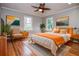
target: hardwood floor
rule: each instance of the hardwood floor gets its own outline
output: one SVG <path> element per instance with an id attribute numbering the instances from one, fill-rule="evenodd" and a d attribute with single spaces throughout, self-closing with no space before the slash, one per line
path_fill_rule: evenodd
<path id="1" fill-rule="evenodd" d="M 24 42 L 26 41 L 15 41 L 13 42 L 9 41 L 8 44 L 8 56 L 23 56 L 27 55 L 25 56 L 31 55 L 29 56 L 35 55 L 30 49 L 30 47 L 29 49 L 25 43 Z"/>
<path id="2" fill-rule="evenodd" d="M 27 42 L 29 41 L 25 40 L 16 40 L 12 41 L 8 41 L 8 50 L 7 48 L 8 52 L 8 54 L 7 52 L 8 56 L 53 56 L 51 53 L 51 51 L 47 49 L 43 48 L 43 47 L 36 44 L 31 44 Z M 69 42 L 65 44 L 62 48 L 58 50 L 58 56 L 79 56 L 79 42 L 78 44 L 70 42 Z"/>
<path id="3" fill-rule="evenodd" d="M 37 45 L 33 45 L 27 42 L 29 41 L 25 40 L 15 40 L 17 41 L 13 40 L 15 41 L 8 41 L 8 56 L 41 56 L 46 55 L 51 56 L 52 55 L 50 51 L 49 50 L 42 47 L 36 44 Z M 39 49 L 40 48 L 42 49 Z M 38 50 L 37 51 L 37 49 L 38 49 Z M 41 52 L 40 53 L 40 51 L 41 51 Z M 46 51 L 47 51 L 47 52 L 46 53 Z"/>
<path id="4" fill-rule="evenodd" d="M 68 56 L 70 56 L 68 55 L 73 56 L 79 56 L 79 43 L 75 43 L 70 41 L 67 43 L 65 44 L 70 47 L 69 51 L 64 55 Z"/>
<path id="5" fill-rule="evenodd" d="M 8 52 L 7 53 L 8 56 L 16 56 L 16 53 L 12 44 L 12 42 L 8 41 L 8 42 L 7 46 L 8 44 L 7 48 Z"/>

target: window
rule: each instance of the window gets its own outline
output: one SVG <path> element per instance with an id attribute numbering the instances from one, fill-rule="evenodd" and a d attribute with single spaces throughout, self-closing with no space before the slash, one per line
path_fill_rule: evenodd
<path id="1" fill-rule="evenodd" d="M 54 25 L 53 22 L 53 18 L 51 17 L 49 18 L 47 18 L 46 23 L 46 29 L 49 31 L 51 31 Z"/>
<path id="2" fill-rule="evenodd" d="M 24 16 L 24 29 L 25 31 L 32 30 L 32 18 L 30 17 Z"/>

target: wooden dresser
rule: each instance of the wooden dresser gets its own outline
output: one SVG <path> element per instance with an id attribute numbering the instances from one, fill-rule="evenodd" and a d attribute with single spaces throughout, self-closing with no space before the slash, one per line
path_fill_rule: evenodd
<path id="1" fill-rule="evenodd" d="M 7 37 L 1 36 L 0 37 L 0 56 L 7 56 Z"/>
<path id="2" fill-rule="evenodd" d="M 74 37 L 72 38 L 79 39 L 79 34 L 75 34 L 71 36 Z"/>

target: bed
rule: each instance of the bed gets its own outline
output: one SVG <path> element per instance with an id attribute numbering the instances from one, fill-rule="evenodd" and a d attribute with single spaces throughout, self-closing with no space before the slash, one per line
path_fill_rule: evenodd
<path id="1" fill-rule="evenodd" d="M 56 55 L 56 53 L 58 49 L 59 47 L 60 49 L 60 46 L 70 40 L 70 34 L 64 34 L 51 32 L 47 32 L 43 33 L 40 33 L 34 34 L 30 37 L 32 37 L 32 40 L 33 42 L 38 44 L 44 47 L 49 49 L 50 51 L 51 49 L 52 54 L 55 55 Z M 57 41 L 58 42 L 55 41 L 56 39 L 59 40 L 59 42 Z M 48 36 L 50 37 L 47 37 Z M 60 39 L 58 39 L 58 38 L 59 38 Z"/>

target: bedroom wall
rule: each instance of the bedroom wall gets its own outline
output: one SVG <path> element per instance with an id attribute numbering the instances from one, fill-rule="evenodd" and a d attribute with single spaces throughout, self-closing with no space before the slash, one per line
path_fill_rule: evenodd
<path id="1" fill-rule="evenodd" d="M 54 19 L 54 25 L 56 25 L 56 19 L 61 16 L 69 16 L 69 25 L 71 25 L 71 26 L 79 28 L 79 6 L 78 8 L 72 9 L 59 13 L 49 16 L 45 17 L 45 20 L 44 18 L 43 22 L 46 22 L 46 18 L 48 17 L 53 17 Z"/>
<path id="2" fill-rule="evenodd" d="M 1 5 L 0 7 L 0 35 L 1 33 Z"/>
<path id="3" fill-rule="evenodd" d="M 1 17 L 5 22 L 6 24 L 6 15 L 12 15 L 16 16 L 20 18 L 20 29 L 23 30 L 24 26 L 24 16 L 31 16 L 32 18 L 33 30 L 29 32 L 31 33 L 35 33 L 40 32 L 40 24 L 42 23 L 42 19 L 39 17 L 35 16 L 22 13 L 21 13 L 14 11 L 5 9 L 1 9 L 3 10 L 0 12 L 2 12 Z M 15 27 L 17 27 L 16 25 Z M 14 27 L 13 26 L 13 28 L 14 28 Z"/>
<path id="4" fill-rule="evenodd" d="M 1 17 L 1 5 L 0 7 L 0 19 Z"/>

